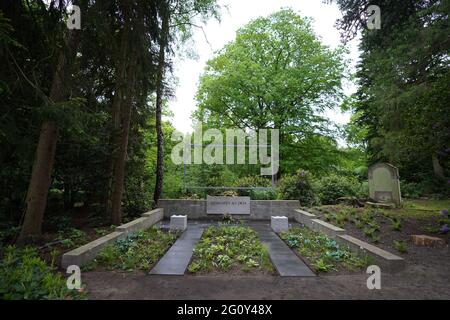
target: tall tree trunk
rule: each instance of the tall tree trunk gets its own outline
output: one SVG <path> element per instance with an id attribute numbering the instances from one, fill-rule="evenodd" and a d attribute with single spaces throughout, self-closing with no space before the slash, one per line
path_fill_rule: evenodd
<path id="1" fill-rule="evenodd" d="M 169 29 L 169 19 L 170 17 L 168 5 L 164 2 L 162 22 L 161 31 L 161 35 L 159 43 L 159 49 L 156 91 L 156 122 L 157 144 L 156 182 L 154 192 L 154 203 L 157 205 L 162 193 L 162 189 L 164 176 L 164 137 L 162 127 L 162 102 L 164 91 L 164 83 L 163 85 L 165 66 L 165 51 L 167 46 Z"/>
<path id="2" fill-rule="evenodd" d="M 112 118 L 112 131 L 110 143 L 112 147 L 111 154 L 108 165 L 108 171 L 109 175 L 107 183 L 106 210 L 107 215 L 111 215 L 112 219 L 118 223 L 121 219 L 117 217 L 114 218 L 112 213 L 113 191 L 113 187 L 116 179 L 115 174 L 115 165 L 117 161 L 119 150 L 121 127 L 121 107 L 123 103 L 124 93 L 125 91 L 127 62 L 130 42 L 129 37 L 129 28 L 127 24 L 121 37 L 120 50 L 116 63 L 116 80 L 111 112 Z"/>
<path id="3" fill-rule="evenodd" d="M 35 161 L 33 165 L 32 172 L 26 198 L 26 210 L 21 231 L 17 243 L 23 244 L 34 240 L 41 235 L 41 231 L 44 214 L 46 208 L 48 192 L 50 186 L 55 156 L 58 133 L 58 128 L 55 120 L 45 120 L 41 126 Z M 70 31 L 69 34 L 66 48 L 62 50 L 59 56 L 56 70 L 54 76 L 49 98 L 50 103 L 57 103 L 65 100 L 67 92 L 68 80 L 70 65 L 74 60 L 78 43 L 78 36 L 77 31 Z"/>
<path id="4" fill-rule="evenodd" d="M 127 154 L 132 105 L 134 96 L 134 89 L 136 74 L 137 53 L 131 40 L 131 3 L 128 1 L 124 1 L 123 12 L 124 10 L 124 33 L 122 41 L 123 49 L 122 56 L 123 60 L 122 63 L 127 64 L 124 74 L 124 78 L 120 79 L 120 74 L 118 78 L 120 89 L 117 93 L 117 99 L 119 100 L 120 120 L 120 131 L 117 137 L 117 142 L 115 146 L 117 149 L 113 157 L 114 162 L 113 167 L 113 182 L 111 198 L 111 213 L 112 223 L 118 226 L 122 221 L 122 211 L 121 205 L 124 188 L 125 170 L 125 166 Z M 126 83 L 125 92 L 122 92 L 123 84 Z"/>

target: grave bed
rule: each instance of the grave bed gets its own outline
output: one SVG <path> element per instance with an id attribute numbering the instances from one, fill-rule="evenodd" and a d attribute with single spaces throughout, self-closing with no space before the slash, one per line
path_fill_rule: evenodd
<path id="1" fill-rule="evenodd" d="M 439 225 L 438 221 L 441 219 L 439 210 L 433 210 L 413 209 L 417 206 L 412 201 L 411 208 L 393 209 L 359 208 L 343 205 L 334 205 L 317 207 L 306 209 L 323 220 L 345 228 L 347 234 L 361 240 L 404 258 L 407 264 L 423 264 L 426 260 L 433 264 L 445 264 L 444 261 L 448 261 L 448 257 L 449 243 L 448 236 L 441 235 L 434 230 Z M 444 246 L 427 247 L 414 245 L 411 241 L 411 235 L 426 235 L 441 238 L 445 242 Z M 367 221 L 372 221 L 372 226 L 376 231 L 368 230 L 372 227 L 367 223 L 355 223 L 355 216 L 361 217 L 366 212 L 371 212 L 371 218 L 367 218 Z M 342 222 L 338 223 L 335 218 L 333 220 L 333 214 L 339 216 L 342 212 L 349 217 L 345 219 L 341 218 Z M 353 214 L 348 214 L 345 212 L 352 212 Z M 424 207 L 427 202 L 423 202 Z"/>
<path id="2" fill-rule="evenodd" d="M 270 260 L 268 250 L 260 241 L 255 230 L 242 224 L 232 224 L 229 223 L 216 226 L 209 226 L 204 231 L 202 237 L 196 246 L 191 260 L 187 269 L 187 273 L 195 275 L 217 275 L 221 274 L 234 275 L 275 275 L 277 274 Z"/>
<path id="3" fill-rule="evenodd" d="M 106 246 L 98 253 L 96 258 L 84 266 L 85 271 L 97 270 L 136 271 L 142 271 L 147 272 L 151 270 L 154 266 L 164 255 L 175 242 L 182 232 L 178 231 L 172 231 L 166 228 L 160 228 L 153 226 L 148 229 L 128 233 L 123 237 L 121 237 Z"/>
<path id="4" fill-rule="evenodd" d="M 359 273 L 364 272 L 366 267 L 370 264 L 370 258 L 366 257 L 360 257 L 356 254 L 350 251 L 322 232 L 313 230 L 303 225 L 297 225 L 288 230 L 279 234 L 280 238 L 295 252 L 297 256 L 305 262 L 309 268 L 319 274 L 336 275 Z"/>

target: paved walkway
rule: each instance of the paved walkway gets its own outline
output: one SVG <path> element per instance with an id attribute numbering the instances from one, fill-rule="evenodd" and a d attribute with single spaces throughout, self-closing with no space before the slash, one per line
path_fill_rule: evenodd
<path id="1" fill-rule="evenodd" d="M 201 237 L 205 226 L 200 224 L 188 224 L 187 228 L 180 237 L 155 266 L 150 272 L 150 274 L 165 275 L 182 275 L 184 274 L 193 254 L 193 250 Z"/>
<path id="2" fill-rule="evenodd" d="M 309 268 L 270 228 L 270 225 L 264 224 L 254 224 L 250 226 L 257 232 L 262 243 L 268 247 L 270 257 L 273 264 L 277 270 L 280 276 L 284 277 L 288 276 L 293 277 L 313 277 L 315 275 Z"/>

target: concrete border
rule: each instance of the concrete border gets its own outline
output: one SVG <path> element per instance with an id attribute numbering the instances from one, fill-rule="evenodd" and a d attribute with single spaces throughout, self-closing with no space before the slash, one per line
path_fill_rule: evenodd
<path id="1" fill-rule="evenodd" d="M 375 263 L 384 271 L 390 273 L 398 272 L 404 269 L 406 265 L 405 260 L 402 258 L 368 243 L 353 237 L 345 233 L 345 229 L 340 228 L 316 218 L 316 215 L 296 208 L 294 217 L 296 221 L 315 231 L 318 231 L 323 233 L 334 239 L 336 242 L 361 256 L 368 256 L 374 259 Z"/>
<path id="2" fill-rule="evenodd" d="M 95 259 L 101 250 L 108 245 L 113 243 L 118 240 L 126 237 L 129 232 L 144 230 L 149 228 L 158 222 L 163 219 L 164 212 L 162 208 L 160 208 L 144 213 L 141 217 L 123 225 L 117 227 L 115 231 L 75 249 L 63 254 L 61 264 L 64 269 L 71 265 L 76 265 L 80 267 Z"/>
<path id="3" fill-rule="evenodd" d="M 294 210 L 300 206 L 299 200 L 250 200 L 250 215 L 237 215 L 233 214 L 233 218 L 237 219 L 258 220 L 270 220 L 271 216 L 286 216 L 292 220 L 294 217 Z M 171 215 L 187 215 L 188 220 L 199 219 L 217 220 L 221 219 L 221 215 L 213 214 L 206 214 L 206 199 L 160 199 L 158 202 L 159 206 L 164 209 L 164 218 L 169 219 Z"/>
<path id="4" fill-rule="evenodd" d="M 144 213 L 142 217 L 134 220 L 122 225 L 117 227 L 115 230 L 119 232 L 134 232 L 144 230 L 149 228 L 149 227 L 163 219 L 164 215 L 162 209 L 157 209 L 149 212 Z"/>
<path id="5" fill-rule="evenodd" d="M 340 235 L 335 239 L 339 244 L 346 247 L 350 250 L 356 252 L 360 255 L 365 255 L 370 257 L 374 259 L 376 264 L 380 267 L 382 271 L 386 271 L 390 273 L 394 273 L 403 270 L 405 267 L 405 260 L 402 258 L 368 243 L 360 240 L 349 235 L 345 234 L 346 235 Z"/>

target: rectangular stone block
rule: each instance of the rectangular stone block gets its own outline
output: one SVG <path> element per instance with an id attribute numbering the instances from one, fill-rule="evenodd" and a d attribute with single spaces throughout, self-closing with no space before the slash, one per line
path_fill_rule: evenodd
<path id="1" fill-rule="evenodd" d="M 164 216 L 164 209 L 162 208 L 157 208 L 148 212 L 143 213 L 142 216 L 145 217 L 149 217 L 151 216 L 160 217 L 162 220 Z"/>
<path id="2" fill-rule="evenodd" d="M 80 247 L 66 253 L 62 257 L 62 267 L 66 268 L 71 265 L 76 265 L 80 267 L 86 264 L 95 258 L 100 251 L 106 246 L 113 243 L 119 239 L 126 237 L 126 233 L 116 231 L 102 237 Z"/>
<path id="3" fill-rule="evenodd" d="M 172 215 L 170 218 L 170 229 L 175 230 L 180 230 L 184 231 L 187 227 L 187 216 L 185 215 Z"/>
<path id="4" fill-rule="evenodd" d="M 143 217 L 134 220 L 122 225 L 117 227 L 115 231 L 122 232 L 135 232 L 148 229 L 150 227 L 161 220 L 162 220 L 163 216 L 163 215 L 162 211 L 157 211 L 155 212 L 149 212 L 144 214 Z"/>
<path id="5" fill-rule="evenodd" d="M 319 219 L 311 219 L 311 226 L 307 226 L 316 231 L 317 231 L 321 232 L 333 239 L 336 239 L 337 236 L 345 233 L 345 229 L 340 228 L 329 223 L 323 221 Z"/>
<path id="6" fill-rule="evenodd" d="M 271 216 L 271 227 L 274 232 L 279 233 L 285 231 L 286 231 L 289 229 L 288 218 L 284 216 Z"/>
<path id="7" fill-rule="evenodd" d="M 381 269 L 382 273 L 384 271 L 390 273 L 398 272 L 405 268 L 405 263 L 404 259 L 391 253 L 381 249 L 375 246 L 346 234 L 344 235 L 340 235 L 335 239 L 339 244 L 346 247 L 350 250 L 360 255 L 366 255 L 370 256 Z"/>
<path id="8" fill-rule="evenodd" d="M 300 223 L 305 225 L 306 226 L 311 228 L 312 224 L 312 219 L 316 219 L 316 215 L 300 209 L 295 209 L 294 216 L 295 220 Z"/>

